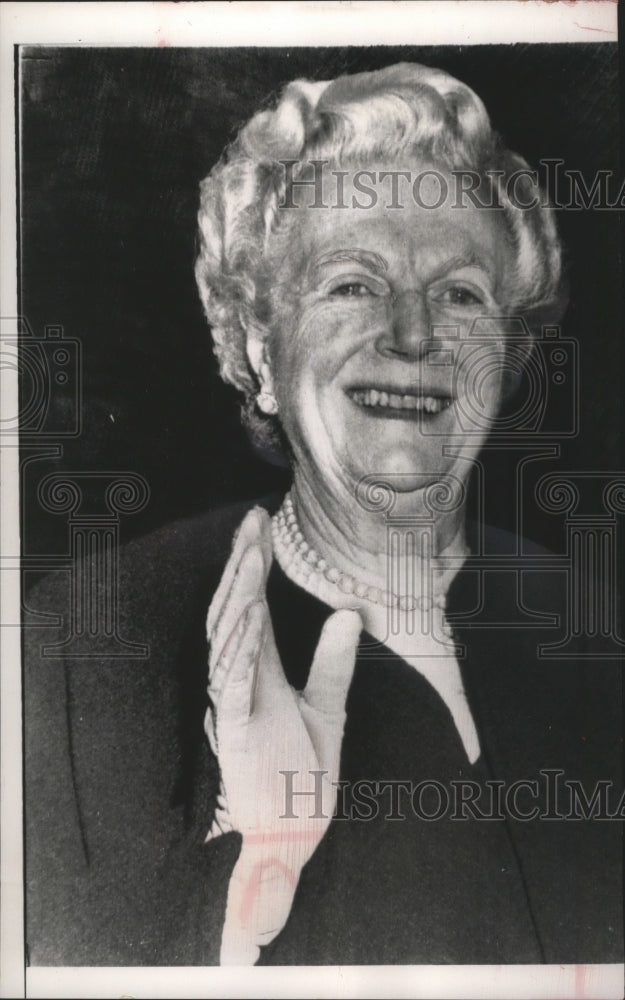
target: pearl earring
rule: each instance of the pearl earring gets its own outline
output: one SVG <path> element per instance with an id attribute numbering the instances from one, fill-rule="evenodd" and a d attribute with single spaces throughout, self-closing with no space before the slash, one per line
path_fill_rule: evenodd
<path id="1" fill-rule="evenodd" d="M 257 395 L 257 405 L 261 411 L 268 415 L 275 415 L 278 411 L 278 406 L 277 401 L 273 393 L 263 390 Z"/>
<path id="2" fill-rule="evenodd" d="M 266 386 L 271 384 L 271 378 L 269 365 L 265 362 L 260 367 L 259 374 L 261 385 L 261 390 L 257 398 L 257 403 L 260 410 L 268 415 L 275 415 L 278 411 L 277 401 L 273 393 Z"/>

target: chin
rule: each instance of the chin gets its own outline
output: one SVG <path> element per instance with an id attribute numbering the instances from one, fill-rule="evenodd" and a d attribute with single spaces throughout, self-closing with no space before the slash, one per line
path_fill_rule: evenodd
<path id="1" fill-rule="evenodd" d="M 438 480 L 451 469 L 452 460 L 443 458 L 439 455 L 431 456 L 416 454 L 414 448 L 390 449 L 380 454 L 367 456 L 367 468 L 363 468 L 362 455 L 358 464 L 358 479 L 379 476 L 381 480 L 386 480 L 397 493 L 405 494 L 421 490 Z"/>

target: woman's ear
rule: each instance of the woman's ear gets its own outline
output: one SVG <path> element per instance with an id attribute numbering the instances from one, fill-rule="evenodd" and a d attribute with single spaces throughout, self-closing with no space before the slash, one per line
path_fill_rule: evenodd
<path id="1" fill-rule="evenodd" d="M 248 330 L 246 334 L 246 352 L 249 363 L 260 382 L 260 371 L 261 365 L 267 361 L 266 355 L 265 340 L 258 332 Z"/>

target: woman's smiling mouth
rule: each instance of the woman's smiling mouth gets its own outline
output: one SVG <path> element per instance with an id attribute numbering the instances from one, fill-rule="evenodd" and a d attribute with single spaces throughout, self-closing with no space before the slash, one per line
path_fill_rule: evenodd
<path id="1" fill-rule="evenodd" d="M 373 388 L 357 388 L 347 390 L 351 400 L 374 416 L 414 419 L 417 414 L 424 413 L 430 415 L 436 415 L 451 406 L 453 399 L 447 395 L 435 395 L 424 392 L 403 393 L 401 394 Z"/>

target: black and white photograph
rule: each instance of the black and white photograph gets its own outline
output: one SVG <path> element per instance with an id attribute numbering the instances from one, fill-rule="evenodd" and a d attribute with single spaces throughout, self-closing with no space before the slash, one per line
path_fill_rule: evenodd
<path id="1" fill-rule="evenodd" d="M 11 34 L 15 242 L 3 240 L 3 274 L 14 274 L 15 298 L 3 300 L 3 921 L 21 968 L 22 996 L 620 997 L 624 988 L 622 678 L 625 626 L 620 613 L 625 464 L 623 459 L 623 234 L 624 184 L 619 164 L 621 87 L 615 3 L 518 1 L 384 3 L 8 4 L 2 30 Z M 43 15 L 21 35 L 7 21 L 31 5 Z M 128 970 L 109 993 L 90 976 Z M 75 30 L 56 30 L 54 13 L 78 19 Z"/>

